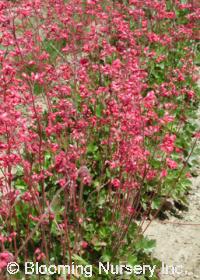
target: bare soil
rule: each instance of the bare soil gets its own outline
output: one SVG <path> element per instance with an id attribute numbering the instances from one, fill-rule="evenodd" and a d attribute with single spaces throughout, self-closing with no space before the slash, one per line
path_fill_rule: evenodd
<path id="1" fill-rule="evenodd" d="M 147 230 L 146 235 L 151 239 L 155 239 L 157 243 L 155 251 L 153 255 L 159 259 L 165 264 L 171 266 L 178 267 L 178 273 L 172 273 L 176 272 L 169 268 L 169 274 L 167 275 L 162 274 L 160 277 L 161 280 L 181 279 L 187 280 L 200 279 L 200 176 L 193 178 L 193 187 L 189 195 L 189 211 L 180 213 L 183 218 L 181 219 L 171 216 L 163 222 L 159 220 L 154 220 Z"/>

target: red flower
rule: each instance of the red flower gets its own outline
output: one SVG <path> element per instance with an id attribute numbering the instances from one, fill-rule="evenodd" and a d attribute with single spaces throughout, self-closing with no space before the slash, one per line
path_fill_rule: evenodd
<path id="1" fill-rule="evenodd" d="M 81 243 L 81 247 L 84 249 L 86 249 L 88 247 L 88 243 L 86 241 L 82 241 Z"/>
<path id="2" fill-rule="evenodd" d="M 175 169 L 179 166 L 178 165 L 176 162 L 169 158 L 166 159 L 167 166 L 171 169 Z"/>
<path id="3" fill-rule="evenodd" d="M 1 253 L 0 254 L 0 270 L 4 269 L 7 265 L 8 263 L 14 260 L 14 257 L 12 253 L 6 251 Z"/>

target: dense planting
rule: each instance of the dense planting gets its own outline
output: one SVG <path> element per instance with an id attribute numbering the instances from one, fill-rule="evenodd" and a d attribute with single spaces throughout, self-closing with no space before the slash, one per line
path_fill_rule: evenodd
<path id="1" fill-rule="evenodd" d="M 48 0 L 4 1 L 0 3 L 0 52 L 1 74 L 0 97 L 0 247 L 0 268 L 3 276 L 8 262 L 15 259 L 22 265 L 26 260 L 36 260 L 42 263 L 69 264 L 76 262 L 96 265 L 99 261 L 116 263 L 123 261 L 133 264 L 153 262 L 149 254 L 154 243 L 142 237 L 141 226 L 145 218 L 158 213 L 166 199 L 171 198 L 180 203 L 186 203 L 185 195 L 190 185 L 189 174 L 189 159 L 194 149 L 196 128 L 192 121 L 198 101 L 197 88 L 195 84 L 197 71 L 194 64 L 200 10 L 197 5 L 177 0 L 173 1 L 138 0 L 120 1 L 102 0 L 74 1 Z M 106 275 L 101 279 L 117 279 Z M 135 221 L 140 218 L 140 227 Z M 156 275 L 151 279 L 158 279 Z"/>

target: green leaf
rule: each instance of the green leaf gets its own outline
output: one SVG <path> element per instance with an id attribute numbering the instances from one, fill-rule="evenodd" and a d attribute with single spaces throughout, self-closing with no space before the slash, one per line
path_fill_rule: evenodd
<path id="1" fill-rule="evenodd" d="M 98 146 L 94 143 L 89 143 L 89 146 L 88 144 L 87 149 L 88 153 L 94 153 L 98 150 Z"/>
<path id="2" fill-rule="evenodd" d="M 133 266 L 137 264 L 138 262 L 138 260 L 136 256 L 132 255 L 130 257 L 129 255 L 127 260 L 128 264 Z"/>
<path id="3" fill-rule="evenodd" d="M 104 239 L 105 238 L 110 236 L 111 231 L 109 227 L 102 227 L 99 232 L 100 236 L 100 238 Z"/>
<path id="4" fill-rule="evenodd" d="M 152 208 L 154 210 L 159 208 L 160 207 L 161 201 L 159 197 L 157 198 L 155 198 L 152 202 L 151 210 Z"/>
<path id="5" fill-rule="evenodd" d="M 156 240 L 150 240 L 146 238 L 142 238 L 136 245 L 136 250 L 140 251 L 141 250 L 145 252 L 145 253 L 149 253 L 152 252 L 156 245 Z"/>
<path id="6" fill-rule="evenodd" d="M 99 259 L 103 262 L 109 262 L 111 260 L 112 256 L 110 251 L 106 250 L 103 254 L 101 258 Z"/>
<path id="7" fill-rule="evenodd" d="M 100 118 L 102 115 L 102 111 L 103 107 L 102 104 L 98 104 L 96 107 L 96 116 Z"/>
<path id="8" fill-rule="evenodd" d="M 86 260 L 79 256 L 75 254 L 74 254 L 72 258 L 73 258 L 74 261 L 76 261 L 80 264 L 85 265 L 89 265 L 89 264 Z"/>

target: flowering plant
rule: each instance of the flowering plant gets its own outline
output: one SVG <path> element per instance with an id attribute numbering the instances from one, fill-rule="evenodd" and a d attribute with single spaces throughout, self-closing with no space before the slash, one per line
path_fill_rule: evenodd
<path id="1" fill-rule="evenodd" d="M 126 260 L 131 263 L 153 261 L 148 254 L 154 244 L 142 237 L 141 230 L 136 221 L 139 217 L 145 219 L 151 212 L 152 208 L 157 211 L 162 207 L 162 198 L 171 197 L 182 204 L 185 200 L 185 194 L 190 184 L 188 177 L 188 162 L 191 152 L 191 144 L 196 127 L 188 120 L 193 117 L 197 100 L 196 69 L 194 64 L 195 24 L 200 15 L 199 9 L 193 7 L 190 3 L 184 4 L 180 1 L 145 1 L 131 0 L 127 1 L 95 0 L 81 1 L 41 0 L 21 0 L 0 3 L 0 39 L 1 43 L 0 56 L 1 69 L 0 104 L 0 194 L 1 245 L 0 266 L 2 270 L 11 257 L 21 263 L 30 259 L 42 262 L 70 263 L 82 260 L 95 264 L 100 260 L 104 262 Z"/>

